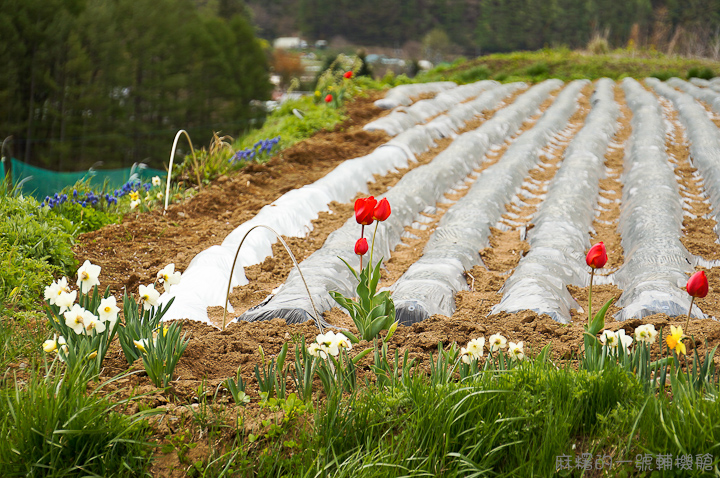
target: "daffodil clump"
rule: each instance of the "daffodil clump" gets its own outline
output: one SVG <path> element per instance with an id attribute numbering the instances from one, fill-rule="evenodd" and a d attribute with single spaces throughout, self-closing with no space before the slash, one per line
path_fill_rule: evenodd
<path id="1" fill-rule="evenodd" d="M 499 333 L 497 333 L 490 336 L 488 343 L 488 351 L 492 354 L 503 355 L 505 352 L 509 358 L 516 362 L 523 360 L 525 356 L 524 351 L 524 345 L 522 341 L 518 342 L 508 342 L 507 338 Z M 483 356 L 486 341 L 484 337 L 479 337 L 468 342 L 467 346 L 460 349 L 459 360 L 468 365 L 478 362 Z"/>
<path id="2" fill-rule="evenodd" d="M 60 361 L 67 362 L 71 368 L 89 362 L 88 373 L 97 374 L 108 348 L 118 330 L 118 315 L 120 310 L 117 306 L 115 297 L 111 296 L 108 289 L 101 297 L 98 290 L 101 267 L 86 260 L 77 272 L 77 290 L 72 290 L 66 277 L 60 278 L 45 288 L 44 297 L 47 303 L 47 315 L 55 331 L 54 338 L 43 342 L 43 350 L 48 353 L 56 353 Z"/>
<path id="3" fill-rule="evenodd" d="M 164 194 L 162 186 L 162 179 L 158 176 L 154 176 L 150 182 L 142 185 L 139 183 L 131 185 L 130 189 L 127 193 L 130 200 L 129 206 L 130 210 L 139 209 L 137 210 L 147 211 L 163 203 L 164 198 Z"/>
<path id="4" fill-rule="evenodd" d="M 71 368 L 88 363 L 87 371 L 91 377 L 98 374 L 109 346 L 117 333 L 122 349 L 130 364 L 141 357 L 155 373 L 147 372 L 157 386 L 167 386 L 175 366 L 188 343 L 179 337 L 181 325 L 174 323 L 169 326 L 160 327 L 160 321 L 172 302 L 163 307 L 159 303 L 160 293 L 153 284 L 139 286 L 137 300 L 125 293 L 122 310 L 124 321 L 119 320 L 120 308 L 115 297 L 110 294 L 109 287 L 101 297 L 99 291 L 101 267 L 86 260 L 77 272 L 77 291 L 72 289 L 66 277 L 60 278 L 45 288 L 44 295 L 47 305 L 47 315 L 55 331 L 54 336 L 43 343 L 43 349 L 46 353 L 55 354 Z M 181 273 L 174 270 L 174 264 L 169 264 L 157 273 L 156 283 L 162 284 L 166 292 L 181 280 Z"/>

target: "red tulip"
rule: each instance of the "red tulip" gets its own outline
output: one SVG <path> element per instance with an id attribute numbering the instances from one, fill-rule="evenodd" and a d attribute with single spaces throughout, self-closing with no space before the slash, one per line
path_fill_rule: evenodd
<path id="1" fill-rule="evenodd" d="M 348 71 L 344 74 L 344 78 L 348 79 L 352 78 L 353 74 L 353 72 L 352 71 Z"/>
<path id="2" fill-rule="evenodd" d="M 362 256 L 363 255 L 367 252 L 369 248 L 367 240 L 364 238 L 359 238 L 356 243 L 354 250 L 355 254 Z"/>
<path id="3" fill-rule="evenodd" d="M 325 98 L 325 101 L 326 103 L 330 103 L 333 99 L 333 98 L 332 94 L 328 94 Z"/>
<path id="4" fill-rule="evenodd" d="M 387 219 L 391 213 L 391 209 L 389 203 L 386 198 L 383 198 L 378 204 L 375 209 L 373 215 L 373 219 L 381 222 Z"/>
<path id="5" fill-rule="evenodd" d="M 356 221 L 362 225 L 370 225 L 374 220 L 373 216 L 377 202 L 373 196 L 365 198 L 360 198 L 356 200 L 354 206 Z"/>
<path id="6" fill-rule="evenodd" d="M 587 265 L 594 269 L 601 268 L 605 265 L 608 259 L 605 246 L 602 241 L 594 245 L 588 252 L 586 257 L 586 261 Z"/>
<path id="7" fill-rule="evenodd" d="M 705 275 L 704 271 L 698 271 L 691 276 L 688 281 L 686 288 L 689 295 L 693 297 L 697 297 L 701 298 L 705 297 L 708 293 L 708 281 Z"/>

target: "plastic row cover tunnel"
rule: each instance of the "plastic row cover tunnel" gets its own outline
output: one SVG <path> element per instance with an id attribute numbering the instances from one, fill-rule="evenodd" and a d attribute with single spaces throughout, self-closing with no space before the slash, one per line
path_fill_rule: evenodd
<path id="1" fill-rule="evenodd" d="M 391 251 L 400 241 L 405 226 L 410 225 L 420 212 L 436 204 L 445 191 L 464 178 L 480 160 L 485 152 L 494 144 L 501 143 L 518 129 L 524 120 L 534 112 L 553 90 L 563 85 L 560 80 L 547 80 L 531 89 L 476 130 L 462 134 L 445 150 L 439 154 L 428 164 L 419 167 L 405 174 L 400 181 L 383 196 L 390 202 L 393 211 L 390 217 L 378 227 L 373 252 L 374 259 L 388 257 Z M 329 309 L 335 305 L 328 291 L 337 291 L 346 296 L 353 296 L 355 292 L 355 280 L 339 258 L 343 259 L 355 268 L 359 268 L 359 258 L 354 253 L 354 244 L 360 236 L 361 228 L 352 216 L 342 227 L 330 234 L 323 246 L 299 265 L 308 283 L 314 303 L 320 313 Z M 296 267 L 290 273 L 287 280 L 275 296 L 261 305 L 249 310 L 236 320 L 251 321 L 271 319 L 277 317 L 283 318 L 290 323 L 303 322 L 312 319 L 312 307 Z M 371 240 L 372 232 L 367 228 L 365 236 Z"/>
<path id="2" fill-rule="evenodd" d="M 667 82 L 668 85 L 682 90 L 698 100 L 706 102 L 715 114 L 720 114 L 720 94 L 711 89 L 701 88 L 677 78 L 670 78 Z"/>
<path id="3" fill-rule="evenodd" d="M 446 111 L 451 107 L 478 95 L 484 91 L 500 86 L 498 82 L 490 80 L 485 80 L 449 89 L 442 92 L 431 99 L 421 100 L 416 102 L 407 108 L 402 106 L 397 107 L 388 115 L 366 124 L 363 129 L 369 131 L 384 131 L 389 135 L 394 136 L 417 124 L 424 123 L 430 118 Z"/>
<path id="4" fill-rule="evenodd" d="M 693 166 L 697 168 L 703 180 L 705 191 L 709 192 L 710 205 L 715 213 L 715 218 L 717 222 L 717 211 L 720 211 L 720 132 L 713 122 L 708 118 L 707 111 L 699 104 L 686 94 L 681 93 L 653 78 L 649 78 L 645 81 L 659 94 L 671 100 L 679 113 L 679 117 L 683 124 L 689 137 L 690 149 Z M 720 234 L 719 226 L 715 225 L 715 234 Z"/>
<path id="5" fill-rule="evenodd" d="M 590 247 L 589 236 L 595 215 L 594 209 L 599 197 L 599 182 L 605 175 L 604 157 L 611 138 L 615 134 L 620 110 L 614 99 L 612 79 L 600 79 L 591 100 L 592 108 L 582 128 L 567 147 L 562 164 L 549 186 L 546 197 L 533 217 L 533 227 L 528 233 L 527 241 L 531 249 L 520 261 L 512 276 L 508 279 L 503 287 L 503 298 L 492 310 L 493 314 L 502 311 L 513 313 L 522 310 L 532 310 L 540 314 L 548 314 L 553 320 L 563 323 L 570 323 L 570 308 L 581 309 L 568 291 L 567 285 L 586 286 L 589 275 L 585 260 L 585 251 Z"/>
<path id="6" fill-rule="evenodd" d="M 667 155 L 665 141 L 665 128 L 660 105 L 656 97 L 641 86 L 637 81 L 627 78 L 622 83 L 629 106 L 633 114 L 630 147 L 626 151 L 622 205 L 618 228 L 622 239 L 621 243 L 625 254 L 625 263 L 615 274 L 615 282 L 623 292 L 617 305 L 623 308 L 615 316 L 616 320 L 638 318 L 657 313 L 664 313 L 670 316 L 677 316 L 687 312 L 690 305 L 689 296 L 681 289 L 693 269 L 690 261 L 692 257 L 681 242 L 683 211 L 676 177 Z M 705 318 L 701 313 L 695 317 Z"/>
<path id="7" fill-rule="evenodd" d="M 459 291 L 467 289 L 464 272 L 481 263 L 479 250 L 489 245 L 490 228 L 496 224 L 505 210 L 505 206 L 519 191 L 527 174 L 540 160 L 540 152 L 551 137 L 563 129 L 577 107 L 577 100 L 583 87 L 588 84 L 588 80 L 574 81 L 559 94 L 552 106 L 546 111 L 533 128 L 523 134 L 512 143 L 498 162 L 485 170 L 477 179 L 467 194 L 445 213 L 423 251 L 423 256 L 404 273 L 391 288 L 398 320 L 405 325 L 421 321 L 434 314 L 452 315 L 455 309 L 454 295 Z"/>
<path id="8" fill-rule="evenodd" d="M 410 160 L 414 160 L 414 155 L 428 150 L 433 144 L 433 137 L 437 137 L 437 128 L 431 126 L 435 120 L 427 125 L 416 126 L 374 150 L 371 154 L 343 162 L 331 172 L 316 182 L 288 192 L 269 205 L 263 207 L 255 217 L 239 226 L 227 236 L 221 245 L 211 247 L 200 253 L 191 261 L 180 282 L 169 294 L 163 294 L 160 302 L 164 304 L 174 297 L 174 301 L 164 318 L 168 320 L 185 318 L 208 322 L 207 306 L 225 306 L 225 297 L 234 255 L 243 237 L 253 228 L 260 225 L 269 226 L 280 234 L 287 237 L 303 237 L 310 231 L 312 220 L 318 217 L 319 212 L 329 210 L 328 205 L 331 201 L 347 202 L 359 192 L 367 193 L 367 183 L 374 181 L 374 175 L 384 175 L 393 170 L 407 167 Z M 250 232 L 243 244 L 232 278 L 231 287 L 248 284 L 242 268 L 261 263 L 265 258 L 272 255 L 272 245 L 278 240 L 273 233 L 262 227 Z M 512 86 L 501 86 L 485 93 L 472 102 L 486 109 L 493 108 L 506 96 L 519 87 L 517 83 Z"/>
<path id="9" fill-rule="evenodd" d="M 458 86 L 455 82 L 448 81 L 442 82 L 435 82 L 411 84 L 401 85 L 390 89 L 383 99 L 375 101 L 375 105 L 382 109 L 391 109 L 401 105 L 406 106 L 412 104 L 412 98 L 420 95 L 429 94 L 436 94 L 440 92 Z"/>
<path id="10" fill-rule="evenodd" d="M 401 133 L 385 144 L 402 148 L 412 157 L 416 154 L 423 152 L 434 146 L 434 140 L 452 135 L 468 121 L 483 111 L 495 108 L 502 100 L 517 90 L 526 86 L 524 83 L 512 83 L 494 88 L 486 91 L 477 98 L 469 102 L 461 104 L 451 109 L 445 114 L 438 115 L 431 121 L 425 124 L 418 124 Z"/>

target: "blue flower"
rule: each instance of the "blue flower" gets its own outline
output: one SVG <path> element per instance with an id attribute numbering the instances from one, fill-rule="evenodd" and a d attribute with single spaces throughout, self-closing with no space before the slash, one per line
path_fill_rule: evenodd
<path id="1" fill-rule="evenodd" d="M 76 198 L 78 193 L 77 190 L 73 190 L 73 197 Z"/>
<path id="2" fill-rule="evenodd" d="M 81 204 L 82 207 L 86 207 L 87 205 L 86 201 L 84 199 Z"/>

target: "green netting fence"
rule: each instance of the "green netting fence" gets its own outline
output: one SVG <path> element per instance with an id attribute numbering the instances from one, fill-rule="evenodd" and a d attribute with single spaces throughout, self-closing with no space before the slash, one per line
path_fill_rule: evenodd
<path id="1" fill-rule="evenodd" d="M 30 195 L 41 201 L 47 196 L 52 196 L 67 186 L 71 186 L 80 180 L 88 180 L 93 187 L 101 188 L 107 182 L 109 190 L 121 187 L 134 175 L 143 183 L 150 182 L 153 176 L 160 176 L 164 183 L 166 176 L 166 171 L 149 168 L 142 165 L 131 168 L 100 170 L 92 170 L 76 172 L 57 172 L 29 165 L 12 158 L 9 163 L 13 184 L 18 185 L 24 195 Z M 5 177 L 5 168 L 9 167 L 7 161 L 3 165 L 3 177 Z"/>

